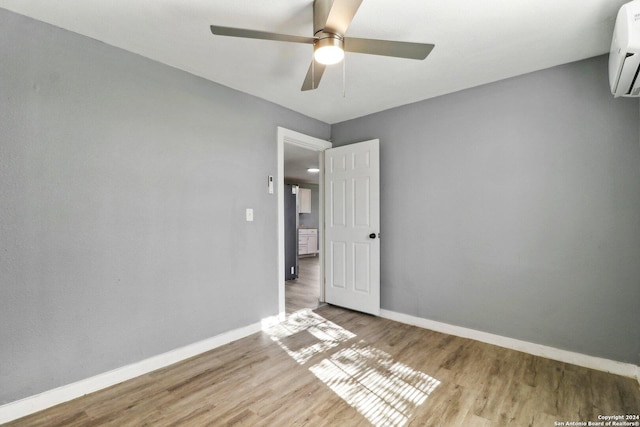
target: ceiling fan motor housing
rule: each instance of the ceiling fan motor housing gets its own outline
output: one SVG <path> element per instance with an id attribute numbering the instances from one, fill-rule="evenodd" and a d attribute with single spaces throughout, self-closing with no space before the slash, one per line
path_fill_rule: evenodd
<path id="1" fill-rule="evenodd" d="M 344 50 L 344 41 L 343 37 L 337 34 L 322 31 L 316 34 L 315 36 L 317 39 L 314 44 L 315 50 L 323 47 L 332 46 L 338 47 Z"/>

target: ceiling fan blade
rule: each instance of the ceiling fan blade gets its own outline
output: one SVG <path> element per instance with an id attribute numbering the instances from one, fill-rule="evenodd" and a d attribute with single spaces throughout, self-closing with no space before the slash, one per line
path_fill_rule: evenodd
<path id="1" fill-rule="evenodd" d="M 344 35 L 355 15 L 363 0 L 333 0 L 330 7 L 324 27 L 325 31 Z"/>
<path id="2" fill-rule="evenodd" d="M 303 84 L 301 90 L 302 91 L 312 90 L 318 88 L 322 75 L 326 67 L 325 65 L 312 60 Z"/>
<path id="3" fill-rule="evenodd" d="M 279 41 L 301 43 L 313 44 L 315 40 L 313 37 L 307 37 L 291 35 L 244 29 L 231 27 L 227 27 L 211 25 L 210 27 L 211 31 L 214 35 L 257 39 Z"/>
<path id="4" fill-rule="evenodd" d="M 344 42 L 344 50 L 350 52 L 370 54 L 395 57 L 421 60 L 426 58 L 435 46 L 433 44 L 429 44 L 368 39 L 347 37 Z"/>

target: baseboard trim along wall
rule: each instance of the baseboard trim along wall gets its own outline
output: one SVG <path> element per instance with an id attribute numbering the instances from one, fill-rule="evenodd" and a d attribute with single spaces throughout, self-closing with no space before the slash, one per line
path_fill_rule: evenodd
<path id="1" fill-rule="evenodd" d="M 511 338 L 444 323 L 383 309 L 379 312 L 381 317 L 403 323 L 447 334 L 470 339 L 550 359 L 610 373 L 627 377 L 636 378 L 640 384 L 640 367 L 632 364 L 591 356 Z"/>
<path id="2" fill-rule="evenodd" d="M 204 340 L 151 357 L 141 361 L 88 378 L 10 403 L 0 406 L 0 424 L 8 422 L 45 409 L 145 374 L 181 361 L 245 337 L 260 331 L 262 327 L 261 321 L 253 324 L 226 332 Z"/>

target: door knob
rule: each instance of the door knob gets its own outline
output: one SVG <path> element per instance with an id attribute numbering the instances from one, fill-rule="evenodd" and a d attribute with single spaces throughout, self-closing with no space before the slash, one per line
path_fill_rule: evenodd
<path id="1" fill-rule="evenodd" d="M 371 233 L 370 235 L 369 233 L 369 238 L 371 239 L 375 239 L 376 237 L 376 233 Z"/>

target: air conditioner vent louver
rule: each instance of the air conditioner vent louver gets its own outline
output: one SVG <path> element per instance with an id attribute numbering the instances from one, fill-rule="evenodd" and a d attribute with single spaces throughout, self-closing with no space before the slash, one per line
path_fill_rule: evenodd
<path id="1" fill-rule="evenodd" d="M 636 67 L 636 70 L 632 81 L 628 91 L 626 95 L 633 96 L 638 96 L 640 93 L 640 86 L 637 86 L 636 84 L 639 72 L 640 72 L 640 65 Z"/>

